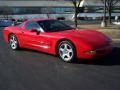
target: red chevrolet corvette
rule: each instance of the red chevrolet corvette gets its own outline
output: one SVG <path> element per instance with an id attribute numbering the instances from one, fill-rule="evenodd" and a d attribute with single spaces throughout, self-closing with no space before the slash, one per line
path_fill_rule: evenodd
<path id="1" fill-rule="evenodd" d="M 61 59 L 62 60 L 66 62 L 71 62 L 77 59 L 74 58 L 91 59 L 102 57 L 110 53 L 111 53 L 112 49 L 111 41 L 108 37 L 101 33 L 94 30 L 79 30 L 71 27 L 57 20 L 51 20 L 45 19 L 47 20 L 35 19 L 31 19 L 33 20 L 28 20 L 19 25 L 15 26 L 8 27 L 4 28 L 3 33 L 5 41 L 9 44 L 12 49 L 15 50 L 19 48 L 28 48 L 33 50 L 37 50 L 43 52 L 54 55 L 58 55 Z"/>

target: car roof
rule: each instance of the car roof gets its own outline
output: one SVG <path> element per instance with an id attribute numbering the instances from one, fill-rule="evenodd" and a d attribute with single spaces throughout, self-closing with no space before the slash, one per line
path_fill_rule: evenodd
<path id="1" fill-rule="evenodd" d="M 56 20 L 54 19 L 44 19 L 37 18 L 33 19 L 29 19 L 25 21 L 21 24 L 21 27 L 24 28 L 24 26 L 27 22 L 31 21 L 36 22 L 48 20 Z"/>

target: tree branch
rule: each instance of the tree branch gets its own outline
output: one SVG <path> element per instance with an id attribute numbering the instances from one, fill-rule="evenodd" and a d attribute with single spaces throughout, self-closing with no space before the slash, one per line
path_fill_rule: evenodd
<path id="1" fill-rule="evenodd" d="M 115 6 L 119 1 L 120 3 L 120 0 L 114 0 L 112 4 L 112 6 Z"/>

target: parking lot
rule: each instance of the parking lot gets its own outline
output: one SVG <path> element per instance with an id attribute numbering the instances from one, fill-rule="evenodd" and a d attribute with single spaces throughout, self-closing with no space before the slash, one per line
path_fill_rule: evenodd
<path id="1" fill-rule="evenodd" d="M 49 90 L 120 90 L 120 45 L 119 43 L 115 44 L 114 42 L 114 49 L 111 55 L 108 57 L 102 59 L 96 60 L 84 61 L 73 63 L 66 63 L 61 61 L 56 57 L 38 52 L 30 50 L 24 49 L 17 51 L 15 51 L 11 50 L 9 46 L 4 42 L 2 34 L 2 29 L 0 29 L 0 90 Z"/>

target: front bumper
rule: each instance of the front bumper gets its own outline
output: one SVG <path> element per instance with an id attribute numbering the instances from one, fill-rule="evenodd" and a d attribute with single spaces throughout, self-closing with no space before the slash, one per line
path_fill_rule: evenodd
<path id="1" fill-rule="evenodd" d="M 103 57 L 110 54 L 111 53 L 113 48 L 112 47 L 111 45 L 106 47 L 98 49 L 97 49 L 93 51 L 91 52 L 93 53 L 89 53 L 83 52 L 79 53 L 78 58 L 87 59 L 95 59 Z"/>

